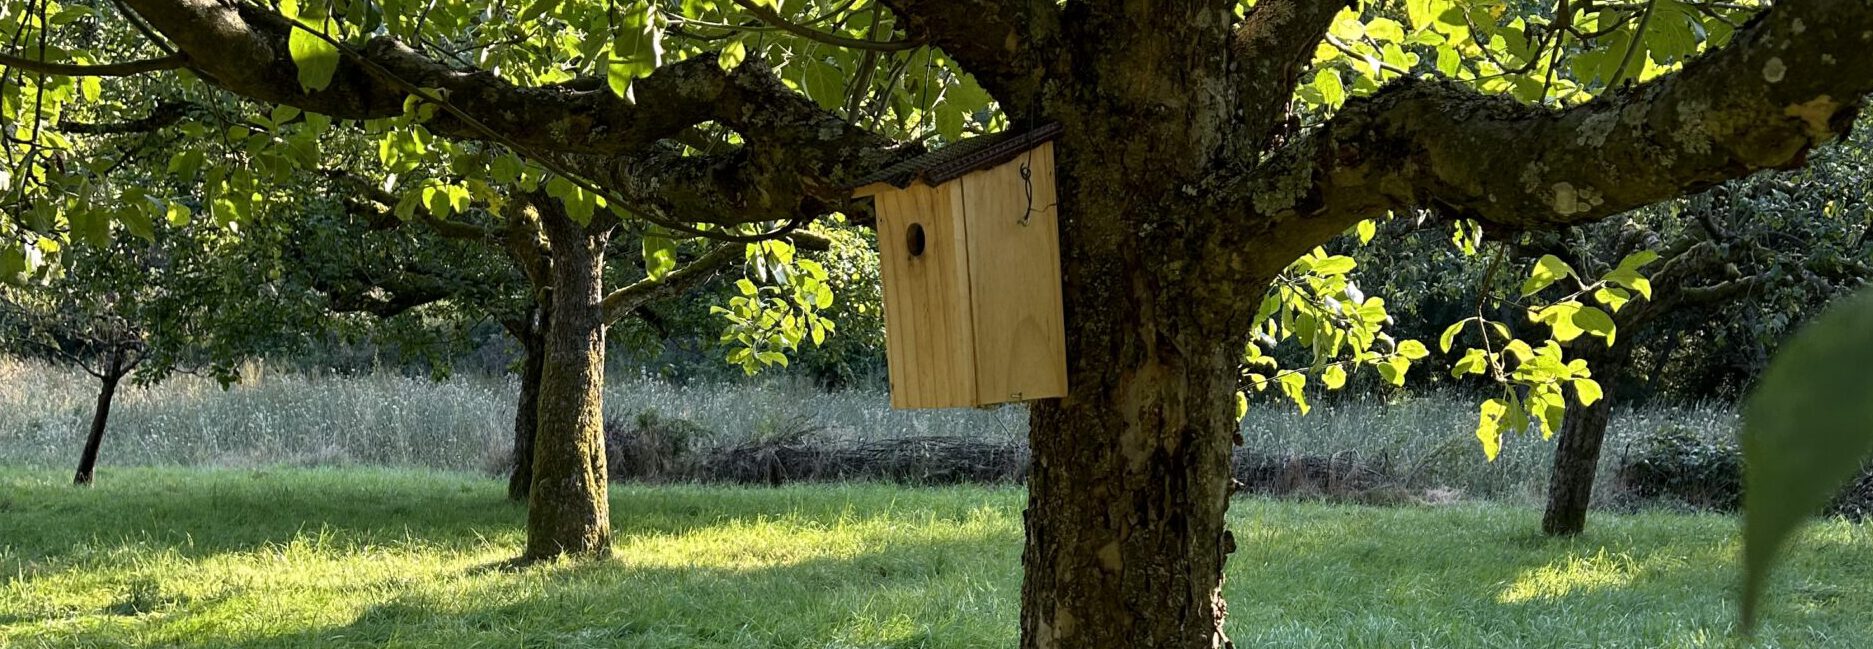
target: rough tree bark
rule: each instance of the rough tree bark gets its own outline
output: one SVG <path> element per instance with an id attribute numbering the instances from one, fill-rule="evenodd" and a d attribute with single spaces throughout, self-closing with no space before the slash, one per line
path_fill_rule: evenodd
<path id="1" fill-rule="evenodd" d="M 522 347 L 523 357 L 519 375 L 520 383 L 515 417 L 513 459 L 507 492 L 510 500 L 528 502 L 533 484 L 534 445 L 539 417 L 540 390 L 545 360 L 545 334 L 550 325 L 550 311 L 543 307 L 536 307 L 525 322 L 512 322 L 508 329 Z"/>
<path id="2" fill-rule="evenodd" d="M 127 370 L 127 364 L 120 350 L 113 350 L 109 354 L 102 372 L 98 376 L 100 383 L 92 420 L 74 477 L 74 485 L 87 486 L 93 483 L 96 464 L 116 391 Z"/>
<path id="3" fill-rule="evenodd" d="M 610 553 L 610 531 L 602 421 L 602 395 L 605 336 L 602 278 L 604 249 L 610 230 L 582 226 L 571 219 L 556 200 L 535 201 L 551 251 L 552 315 L 547 331 L 539 391 L 532 488 L 529 501 L 528 538 L 522 561 L 535 561 L 565 555 L 600 557 Z"/>
<path id="4" fill-rule="evenodd" d="M 1575 357 L 1585 360 L 1603 386 L 1603 397 L 1587 407 L 1570 405 L 1557 440 L 1547 503 L 1542 522 L 1543 533 L 1552 536 L 1573 536 L 1583 532 L 1591 502 L 1597 470 L 1608 425 L 1619 375 L 1625 370 L 1631 355 L 1630 346 L 1607 347 L 1596 338 L 1571 347 Z M 1629 337 L 1634 332 L 1621 332 Z"/>

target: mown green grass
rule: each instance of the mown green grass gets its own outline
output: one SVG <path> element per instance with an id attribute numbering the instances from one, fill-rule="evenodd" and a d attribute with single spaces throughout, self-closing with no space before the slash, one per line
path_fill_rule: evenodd
<path id="1" fill-rule="evenodd" d="M 61 472 L 0 470 L 0 647 L 724 647 L 1005 647 L 1014 645 L 1019 586 L 1020 490 L 976 488 L 915 489 L 870 485 L 744 489 L 713 487 L 624 488 L 613 493 L 616 559 L 505 570 L 500 564 L 520 550 L 522 509 L 504 502 L 500 483 L 462 474 L 380 469 L 195 470 L 129 469 L 106 471 L 95 489 L 71 489 Z M 1231 510 L 1240 549 L 1229 565 L 1230 631 L 1241 647 L 1731 647 L 1735 523 L 1724 517 L 1663 514 L 1596 517 L 1588 536 L 1568 542 L 1533 536 L 1538 511 L 1482 504 L 1400 510 L 1242 499 Z M 1762 647 L 1873 647 L 1873 527 L 1830 521 L 1807 535 L 1781 573 Z"/>

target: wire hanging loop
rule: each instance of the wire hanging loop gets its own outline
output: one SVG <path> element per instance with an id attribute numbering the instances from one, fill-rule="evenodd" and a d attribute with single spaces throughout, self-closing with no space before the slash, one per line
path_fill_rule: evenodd
<path id="1" fill-rule="evenodd" d="M 1034 189 L 1032 179 L 1032 170 L 1029 161 L 1024 160 L 1020 165 L 1019 170 L 1020 176 L 1023 182 L 1026 199 L 1026 209 L 1018 221 L 1018 225 L 1024 227 L 1028 226 L 1035 211 L 1034 198 Z"/>

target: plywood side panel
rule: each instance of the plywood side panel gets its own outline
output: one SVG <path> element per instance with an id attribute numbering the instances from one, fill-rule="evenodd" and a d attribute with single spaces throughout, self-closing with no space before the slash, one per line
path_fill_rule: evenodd
<path id="1" fill-rule="evenodd" d="M 1053 153 L 1051 142 L 998 167 L 969 174 L 953 184 L 960 184 L 968 232 L 976 372 L 976 396 L 979 404 L 1066 396 L 1067 382 Z M 1032 203 L 1030 212 L 1029 183 L 1020 177 L 1023 162 L 1031 168 Z"/>
<path id="2" fill-rule="evenodd" d="M 961 207 L 961 186 L 955 183 L 937 188 L 917 184 L 902 190 L 884 191 L 875 196 L 879 222 L 878 234 L 884 289 L 888 367 L 893 408 L 967 407 L 976 404 L 975 344 L 970 316 L 969 280 L 964 222 L 955 212 Z M 919 256 L 910 254 L 908 233 L 914 223 L 923 227 L 924 250 Z"/>

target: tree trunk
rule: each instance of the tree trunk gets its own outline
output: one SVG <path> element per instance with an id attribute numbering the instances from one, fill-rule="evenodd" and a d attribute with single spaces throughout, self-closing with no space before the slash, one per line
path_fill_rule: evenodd
<path id="1" fill-rule="evenodd" d="M 89 486 L 93 482 L 96 463 L 109 417 L 116 390 L 124 374 L 120 354 L 113 352 L 110 357 L 105 374 L 100 377 L 101 385 L 96 401 L 92 421 L 74 478 L 74 484 L 80 486 Z"/>
<path id="2" fill-rule="evenodd" d="M 1259 300 L 1266 286 L 1215 285 L 1212 273 L 1162 264 L 1163 250 L 1185 248 L 1184 235 L 1200 241 L 1206 233 L 1167 227 L 1152 229 L 1139 221 L 1179 212 L 1147 197 L 1175 196 L 1175 188 L 1152 186 L 1091 143 L 1064 142 L 1059 170 L 1063 276 L 1070 392 L 1065 398 L 1035 402 L 1030 413 L 1031 460 L 1023 567 L 1021 646 L 1025 649 L 1203 648 L 1229 646 L 1222 627 L 1226 607 L 1221 592 L 1223 564 L 1235 545 L 1224 523 L 1231 480 L 1229 461 L 1236 429 L 1234 407 L 1241 346 L 1234 324 L 1208 321 L 1204 307 L 1250 295 Z"/>
<path id="3" fill-rule="evenodd" d="M 1600 457 L 1619 378 L 1630 356 L 1630 347 L 1606 348 L 1601 341 L 1583 341 L 1578 357 L 1587 361 L 1603 391 L 1602 399 L 1581 408 L 1576 400 L 1563 420 L 1555 452 L 1546 510 L 1542 522 L 1543 532 L 1550 536 L 1573 536 L 1583 532 L 1590 505 Z"/>
<path id="4" fill-rule="evenodd" d="M 1223 525 L 1229 487 L 1235 357 L 1211 346 L 1205 354 L 1185 357 L 1165 349 L 1126 367 L 1086 368 L 1073 374 L 1075 395 L 1102 394 L 1111 398 L 1082 396 L 1036 405 L 1030 421 L 1034 462 L 1029 473 L 1022 616 L 1023 647 L 1038 649 L 1074 647 L 1226 647 L 1222 628 L 1225 606 L 1221 591 L 1223 563 L 1235 544 Z"/>
<path id="5" fill-rule="evenodd" d="M 533 483 L 530 498 L 527 547 L 522 560 L 533 561 L 564 555 L 600 557 L 610 554 L 608 501 L 602 431 L 602 396 L 605 337 L 601 305 L 604 233 L 591 233 L 570 219 L 555 201 L 541 200 L 541 219 L 552 249 L 552 315 L 547 331 L 538 399 L 538 421 L 534 446 Z"/>
<path id="6" fill-rule="evenodd" d="M 520 502 L 528 502 L 533 482 L 534 443 L 540 415 L 540 391 L 544 362 L 544 332 L 550 321 L 545 308 L 535 308 L 533 316 L 524 324 L 512 331 L 522 347 L 524 356 L 520 373 L 520 387 L 514 426 L 513 462 L 508 488 L 508 499 Z"/>

